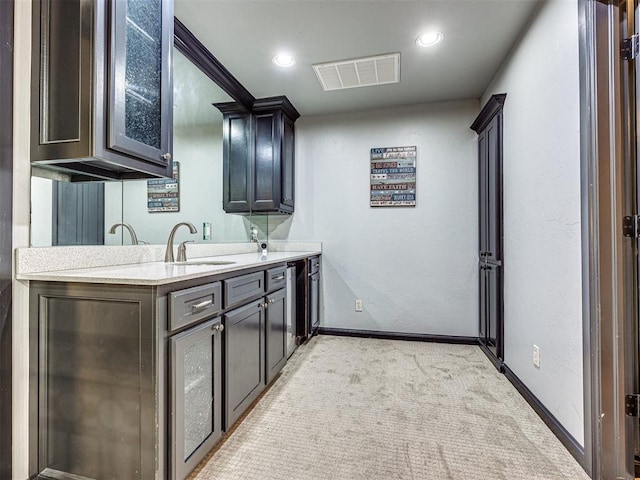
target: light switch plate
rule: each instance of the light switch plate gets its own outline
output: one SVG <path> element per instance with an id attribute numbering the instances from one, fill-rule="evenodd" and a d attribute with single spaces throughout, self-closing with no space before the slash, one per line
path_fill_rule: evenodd
<path id="1" fill-rule="evenodd" d="M 355 302 L 355 311 L 360 312 L 362 312 L 363 308 L 363 301 L 360 299 L 356 299 Z"/>
<path id="2" fill-rule="evenodd" d="M 533 363 L 535 367 L 540 368 L 540 350 L 538 346 L 537 345 L 533 345 Z"/>

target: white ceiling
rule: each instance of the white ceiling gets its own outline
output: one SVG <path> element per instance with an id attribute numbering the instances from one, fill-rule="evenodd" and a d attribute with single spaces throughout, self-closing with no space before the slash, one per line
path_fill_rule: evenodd
<path id="1" fill-rule="evenodd" d="M 188 0 L 175 0 L 175 14 L 256 98 L 285 94 L 303 115 L 311 115 L 460 99 L 479 98 L 491 80 L 533 12 L 539 0 Z M 349 59 L 400 51 L 401 83 L 394 84 L 324 92 L 312 68 L 312 64 Z M 414 43 L 420 33 L 433 29 L 444 32 L 444 40 L 434 48 L 419 48 Z M 287 70 L 272 65 L 271 58 L 282 51 L 290 52 L 296 59 L 297 64 Z"/>

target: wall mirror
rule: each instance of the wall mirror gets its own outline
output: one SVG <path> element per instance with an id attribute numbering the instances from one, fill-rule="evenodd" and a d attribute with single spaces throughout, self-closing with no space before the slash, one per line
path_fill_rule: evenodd
<path id="1" fill-rule="evenodd" d="M 243 105 L 252 102 L 253 98 L 176 19 L 176 46 L 173 53 L 174 116 L 173 158 L 177 165 L 177 196 L 175 185 L 143 181 L 70 183 L 54 173 L 33 169 L 31 185 L 31 246 L 84 245 L 129 245 L 133 243 L 165 244 L 172 226 L 181 221 L 189 221 L 195 225 L 199 233 L 187 237 L 200 243 L 249 242 L 254 229 L 260 241 L 267 236 L 267 219 L 257 220 L 250 215 L 235 215 L 225 213 L 222 208 L 222 114 L 211 104 L 236 101 Z M 128 227 L 136 233 L 134 237 Z M 207 64 L 215 66 L 207 69 Z"/>

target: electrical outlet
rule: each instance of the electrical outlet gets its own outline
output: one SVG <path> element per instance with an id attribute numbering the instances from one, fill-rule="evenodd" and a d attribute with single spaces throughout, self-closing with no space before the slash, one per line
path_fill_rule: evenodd
<path id="1" fill-rule="evenodd" d="M 356 299 L 355 302 L 355 311 L 360 312 L 364 311 L 363 310 L 363 301 L 360 299 Z"/>
<path id="2" fill-rule="evenodd" d="M 540 368 L 540 350 L 538 346 L 537 345 L 533 345 L 533 363 L 535 367 Z"/>

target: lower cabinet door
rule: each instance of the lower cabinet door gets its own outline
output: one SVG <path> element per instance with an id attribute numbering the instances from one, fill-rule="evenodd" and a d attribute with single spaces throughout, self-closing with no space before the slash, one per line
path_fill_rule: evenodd
<path id="1" fill-rule="evenodd" d="M 287 359 L 287 329 L 286 306 L 286 289 L 281 289 L 272 294 L 266 296 L 266 356 L 267 360 L 266 371 L 266 383 L 269 384 L 282 368 L 285 364 Z"/>
<path id="2" fill-rule="evenodd" d="M 309 289 L 309 310 L 310 308 L 309 317 L 309 335 L 313 335 L 317 330 L 319 326 L 319 299 L 320 277 L 318 271 L 310 276 Z"/>
<path id="3" fill-rule="evenodd" d="M 265 388 L 265 366 L 264 368 L 265 348 L 264 330 L 265 308 L 263 298 L 231 311 L 224 316 L 225 334 L 225 391 L 226 419 L 225 428 L 227 432 L 235 422 Z"/>
<path id="4" fill-rule="evenodd" d="M 171 372 L 171 402 L 170 406 L 171 422 L 171 464 L 170 469 L 172 480 L 183 480 L 219 440 L 222 434 L 221 361 L 221 332 L 223 328 L 220 319 L 217 318 L 192 328 L 170 338 Z"/>

